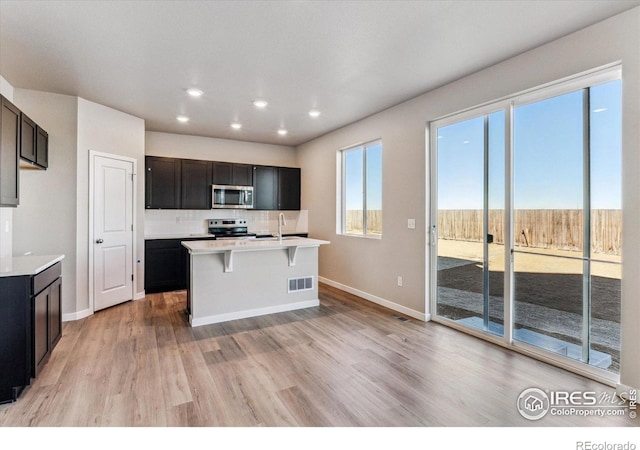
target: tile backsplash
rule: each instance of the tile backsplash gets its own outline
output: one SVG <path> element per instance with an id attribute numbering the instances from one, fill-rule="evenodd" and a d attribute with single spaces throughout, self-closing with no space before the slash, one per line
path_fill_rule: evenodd
<path id="1" fill-rule="evenodd" d="M 151 236 L 204 233 L 208 232 L 207 225 L 209 219 L 236 218 L 247 219 L 249 232 L 259 234 L 275 234 L 278 228 L 277 223 L 280 211 L 221 210 L 145 210 L 145 236 Z M 308 233 L 308 210 L 299 211 L 283 211 L 287 224 L 283 228 L 283 233 Z"/>

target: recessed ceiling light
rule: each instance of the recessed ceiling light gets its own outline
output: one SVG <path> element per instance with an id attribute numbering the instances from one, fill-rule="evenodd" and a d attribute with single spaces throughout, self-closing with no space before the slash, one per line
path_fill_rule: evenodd
<path id="1" fill-rule="evenodd" d="M 287 134 L 289 132 L 285 129 L 282 129 L 282 128 L 278 130 L 278 134 L 283 136 Z"/>
<path id="2" fill-rule="evenodd" d="M 231 123 L 231 128 L 238 130 L 242 128 L 242 124 L 237 122 Z"/>
<path id="3" fill-rule="evenodd" d="M 199 97 L 203 95 L 203 91 L 199 89 L 195 88 L 191 88 L 187 89 L 187 91 L 188 94 L 193 97 Z"/>
<path id="4" fill-rule="evenodd" d="M 320 116 L 320 111 L 316 110 L 310 110 L 308 114 L 312 117 L 315 118 L 316 118 Z"/>
<path id="5" fill-rule="evenodd" d="M 184 123 L 188 122 L 189 120 L 190 119 L 186 116 L 182 115 L 178 115 L 176 118 L 179 122 Z"/>
<path id="6" fill-rule="evenodd" d="M 258 108 L 264 108 L 269 104 L 264 100 L 259 99 L 253 101 L 254 106 L 255 106 Z"/>

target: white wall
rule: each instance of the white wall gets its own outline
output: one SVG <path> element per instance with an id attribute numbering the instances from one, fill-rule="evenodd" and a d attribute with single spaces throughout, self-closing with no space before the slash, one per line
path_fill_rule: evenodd
<path id="1" fill-rule="evenodd" d="M 206 160 L 289 167 L 296 167 L 296 152 L 293 147 L 204 137 L 148 131 L 146 135 L 146 155 Z"/>
<path id="2" fill-rule="evenodd" d="M 333 243 L 320 249 L 320 276 L 417 312 L 425 313 L 426 278 L 428 251 L 426 246 L 427 176 L 425 133 L 427 122 L 454 112 L 617 61 L 623 61 L 623 230 L 622 352 L 621 383 L 640 388 L 640 302 L 636 299 L 640 288 L 640 171 L 640 139 L 638 133 L 640 98 L 640 7 L 625 13 L 518 56 L 307 143 L 299 147 L 298 161 L 304 173 L 302 189 L 302 207 L 309 210 L 309 232 L 315 237 L 329 240 Z M 349 145 L 382 137 L 383 145 L 383 237 L 380 241 L 336 235 L 336 150 Z M 417 218 L 416 230 L 407 230 L 407 218 Z M 404 276 L 404 287 L 396 287 L 396 275 Z"/>
<path id="3" fill-rule="evenodd" d="M 145 127 L 144 120 L 78 97 L 77 170 L 77 216 L 76 220 L 77 232 L 77 290 L 78 294 L 77 311 L 89 309 L 88 261 L 89 211 L 89 150 L 119 155 L 136 159 L 138 174 L 144 170 Z M 136 196 L 137 206 L 134 216 L 136 231 L 136 249 L 137 257 L 141 262 L 137 265 L 135 274 L 136 282 L 136 292 L 143 293 L 144 287 L 144 177 L 138 175 Z"/>
<path id="4" fill-rule="evenodd" d="M 27 252 L 44 255 L 53 254 L 66 254 L 62 264 L 62 310 L 63 314 L 76 312 L 76 222 L 76 151 L 77 98 L 69 96 L 16 88 L 14 96 L 16 105 L 49 133 L 49 167 L 46 171 L 38 170 L 20 170 L 20 205 L 14 210 L 14 224 L 13 249 L 14 255 L 21 255 Z"/>
<path id="5" fill-rule="evenodd" d="M 12 245 L 13 213 L 13 208 L 0 207 L 0 258 L 7 258 L 13 255 Z M 0 94 L 6 97 L 9 101 L 13 102 L 14 94 L 14 87 L 10 84 L 0 75 Z"/>

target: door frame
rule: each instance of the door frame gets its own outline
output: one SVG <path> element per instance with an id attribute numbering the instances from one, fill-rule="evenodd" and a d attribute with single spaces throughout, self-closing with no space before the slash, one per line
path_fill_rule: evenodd
<path id="1" fill-rule="evenodd" d="M 102 157 L 132 163 L 133 168 L 132 175 L 132 223 L 133 227 L 132 232 L 132 270 L 134 277 L 132 281 L 131 294 L 132 300 L 136 300 L 136 284 L 137 280 L 136 273 L 137 247 L 137 225 L 136 214 L 137 206 L 136 202 L 137 184 L 137 159 L 120 155 L 90 150 L 89 151 L 89 193 L 88 248 L 88 268 L 89 306 L 90 314 L 95 314 L 94 295 L 95 291 L 94 282 L 94 234 L 95 194 L 95 157 Z"/>

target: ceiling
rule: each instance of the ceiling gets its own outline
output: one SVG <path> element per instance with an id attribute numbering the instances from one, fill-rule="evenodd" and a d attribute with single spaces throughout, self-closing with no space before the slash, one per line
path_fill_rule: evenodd
<path id="1" fill-rule="evenodd" d="M 145 119 L 147 130 L 295 146 L 459 78 L 631 8 L 640 5 L 640 0 L 544 1 L 102 1 L 0 1 L 0 73 L 12 86 L 78 96 Z M 205 92 L 201 98 L 190 98 L 185 90 L 194 86 Z M 259 97 L 268 101 L 268 106 L 261 111 L 251 103 Z M 183 114 L 190 118 L 189 123 L 178 123 L 175 116 Z M 244 125 L 239 131 L 229 128 L 234 120 Z M 322 113 L 315 119 L 307 114 L 314 108 Z M 289 131 L 285 137 L 276 133 L 281 126 Z"/>

